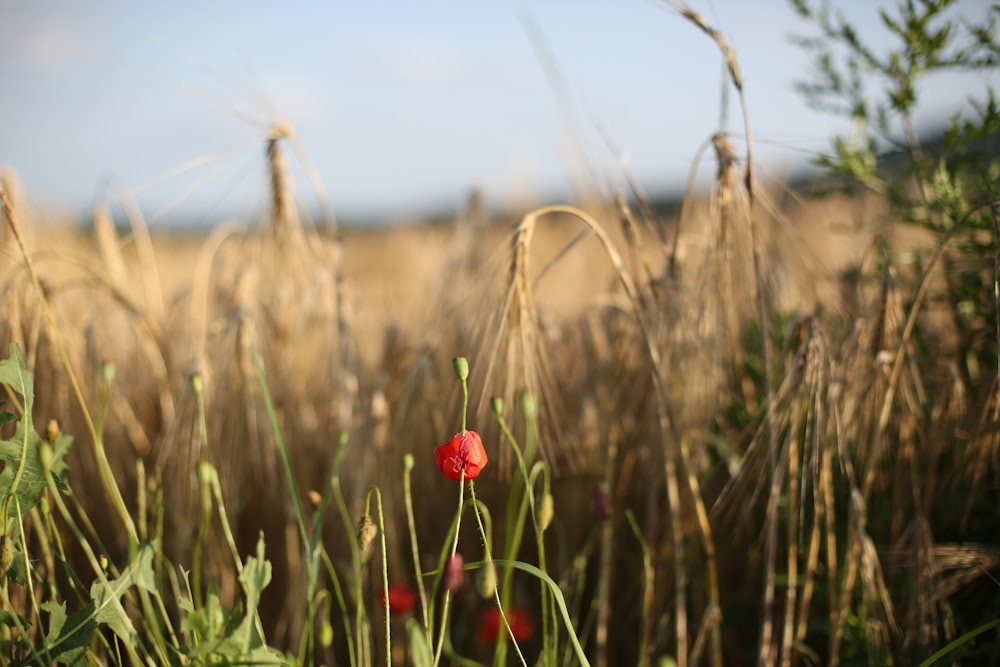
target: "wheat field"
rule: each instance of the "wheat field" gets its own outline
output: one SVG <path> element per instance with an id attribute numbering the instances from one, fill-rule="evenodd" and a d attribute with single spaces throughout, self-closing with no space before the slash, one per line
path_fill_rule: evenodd
<path id="1" fill-rule="evenodd" d="M 344 228 L 298 208 L 284 157 L 288 128 L 279 124 L 260 141 L 270 199 L 263 223 L 228 222 L 199 234 L 150 233 L 134 203 L 102 199 L 79 225 L 57 226 L 20 195 L 13 170 L 4 175 L 0 275 L 3 411 L 0 478 L 8 521 L 0 540 L 4 573 L 0 638 L 3 664 L 394 664 L 797 665 L 909 664 L 961 649 L 964 664 L 997 664 L 996 511 L 1000 457 L 995 343 L 1000 321 L 973 306 L 1000 296 L 955 285 L 995 287 L 996 261 L 900 220 L 886 198 L 870 194 L 818 197 L 757 175 L 748 146 L 723 133 L 707 139 L 717 169 L 709 192 L 688 192 L 678 208 L 654 207 L 639 191 L 497 214 L 474 192 L 456 219 L 379 229 Z M 481 436 L 490 461 L 476 480 L 444 485 L 434 450 L 467 425 Z M 742 95 L 736 58 L 720 35 L 692 12 L 681 15 L 717 42 Z M 389 584 L 419 588 L 420 605 L 389 601 Z M 499 607 L 491 628 L 476 621 Z M 89 630 L 67 629 L 67 614 Z"/>

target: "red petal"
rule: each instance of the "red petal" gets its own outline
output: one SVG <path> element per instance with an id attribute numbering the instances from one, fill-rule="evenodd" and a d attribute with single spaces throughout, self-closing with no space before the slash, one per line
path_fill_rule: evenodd
<path id="1" fill-rule="evenodd" d="M 457 434 L 446 443 L 437 447 L 434 452 L 439 469 L 445 476 L 454 481 L 461 481 L 464 469 L 466 479 L 474 479 L 480 474 L 481 470 L 489 461 L 479 435 L 472 430 Z"/>

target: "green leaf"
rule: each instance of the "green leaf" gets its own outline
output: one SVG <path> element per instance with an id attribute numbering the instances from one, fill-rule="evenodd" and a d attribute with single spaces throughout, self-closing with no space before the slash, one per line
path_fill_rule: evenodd
<path id="1" fill-rule="evenodd" d="M 243 588 L 246 600 L 246 607 L 245 616 L 243 620 L 233 633 L 232 639 L 240 644 L 244 652 L 262 645 L 263 641 L 256 631 L 255 622 L 258 607 L 262 591 L 270 583 L 272 571 L 271 563 L 264 558 L 265 546 L 263 532 L 258 541 L 256 550 L 257 556 L 248 558 L 245 566 L 239 578 Z"/>
<path id="2" fill-rule="evenodd" d="M 433 660 L 431 652 L 426 640 L 425 630 L 416 619 L 410 618 L 407 622 L 406 627 L 410 641 L 410 646 L 414 667 L 431 667 Z"/>
<path id="3" fill-rule="evenodd" d="M 222 639 L 226 630 L 226 626 L 229 620 L 217 594 L 213 592 L 208 595 L 202 608 L 195 611 L 193 610 L 183 618 L 182 627 L 185 631 L 191 632 L 198 636 L 202 642 Z"/>
<path id="4" fill-rule="evenodd" d="M 28 583 L 26 567 L 26 560 L 24 555 L 19 549 L 15 549 L 14 554 L 14 558 L 10 566 L 5 574 L 12 581 L 18 584 L 26 586 Z"/>
<path id="5" fill-rule="evenodd" d="M 31 415 L 34 401 L 33 382 L 32 376 L 25 366 L 23 358 L 16 344 L 10 343 L 9 357 L 0 362 L 0 382 L 22 396 L 24 404 L 24 413 L 11 440 L 0 440 L 0 463 L 4 467 L 0 473 L 0 497 L 7 506 L 7 516 L 0 519 L 14 518 L 19 503 L 21 514 L 27 513 L 36 503 L 39 494 L 47 485 L 38 450 L 39 438 L 33 427 Z M 53 448 L 53 457 L 50 470 L 59 483 L 66 470 L 63 457 L 72 439 L 66 436 L 59 436 Z M 9 498 L 16 498 L 17 503 L 5 501 Z"/>
<path id="6" fill-rule="evenodd" d="M 66 613 L 65 603 L 50 602 L 42 603 L 41 608 L 49 614 L 49 629 L 45 637 L 44 645 L 36 650 L 36 655 L 56 663 L 73 666 L 86 664 L 86 654 L 91 638 L 97 627 L 92 605 L 69 616 Z"/>
<path id="7" fill-rule="evenodd" d="M 233 664 L 286 665 L 294 662 L 277 650 L 267 647 L 257 629 L 257 612 L 262 592 L 270 582 L 272 571 L 271 563 L 264 558 L 264 538 L 261 534 L 254 557 L 249 557 L 240 576 L 245 598 L 245 614 L 237 626 L 233 622 L 237 612 L 227 616 L 218 604 L 218 600 L 214 593 L 209 595 L 205 607 L 193 613 L 184 621 L 185 628 L 201 632 L 205 639 L 187 654 L 194 662 L 216 662 L 220 660 Z M 220 636 L 231 628 L 230 636 Z"/>
<path id="8" fill-rule="evenodd" d="M 24 422 L 30 428 L 32 424 L 31 417 L 34 398 L 32 376 L 25 366 L 23 358 L 15 342 L 9 342 L 9 357 L 0 362 L 0 382 L 9 386 L 22 396 L 24 403 Z"/>
<path id="9" fill-rule="evenodd" d="M 565 624 L 572 647 L 580 664 L 586 667 L 590 665 L 577 636 L 577 632 L 574 626 L 565 601 L 561 588 L 546 572 L 531 564 L 520 561 L 495 559 L 494 564 L 498 567 L 511 567 L 530 574 L 549 587 L 557 608 L 560 613 Z M 482 562 L 469 564 L 483 566 Z"/>
<path id="10" fill-rule="evenodd" d="M 16 629 L 18 621 L 22 627 L 30 627 L 32 623 L 29 619 L 8 610 L 0 609 L 0 626 L 4 626 Z"/>
<path id="11" fill-rule="evenodd" d="M 920 663 L 920 667 L 929 667 L 940 660 L 942 658 L 972 641 L 977 636 L 1000 626 L 1000 619 L 995 619 L 973 629 L 952 641 L 941 649 Z"/>
<path id="12" fill-rule="evenodd" d="M 140 546 L 135 556 L 118 579 L 106 582 L 98 580 L 91 585 L 91 596 L 95 610 L 95 618 L 98 623 L 106 624 L 125 642 L 131 646 L 135 646 L 135 629 L 119 599 L 134 585 L 155 592 L 155 580 L 152 567 L 153 558 L 155 551 L 151 545 L 145 544 Z"/>

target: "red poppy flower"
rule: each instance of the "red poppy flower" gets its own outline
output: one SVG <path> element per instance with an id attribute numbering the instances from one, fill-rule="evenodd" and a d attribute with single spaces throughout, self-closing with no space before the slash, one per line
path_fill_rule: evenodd
<path id="1" fill-rule="evenodd" d="M 492 607 L 483 614 L 477 633 L 479 641 L 483 643 L 491 643 L 497 640 L 501 632 L 506 633 L 506 628 L 503 623 L 498 607 Z M 505 612 L 513 636 L 516 641 L 528 640 L 533 635 L 533 629 L 527 613 L 520 609 L 515 608 Z"/>
<path id="2" fill-rule="evenodd" d="M 438 466 L 442 473 L 451 480 L 460 481 L 464 469 L 465 479 L 470 480 L 476 478 L 488 460 L 482 441 L 478 433 L 468 430 L 456 434 L 448 443 L 438 446 L 434 451 Z"/>
<path id="3" fill-rule="evenodd" d="M 392 584 L 388 588 L 388 605 L 391 614 L 404 614 L 408 612 L 415 606 L 417 599 L 416 595 L 412 589 L 406 584 L 401 582 Z M 385 594 L 384 590 L 380 590 L 379 595 L 380 604 L 385 607 Z"/>

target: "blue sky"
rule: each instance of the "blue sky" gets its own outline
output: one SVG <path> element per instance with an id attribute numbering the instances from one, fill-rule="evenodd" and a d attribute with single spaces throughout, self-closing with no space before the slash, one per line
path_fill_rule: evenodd
<path id="1" fill-rule="evenodd" d="M 4 93 L 0 140 L 0 165 L 15 169 L 27 198 L 38 206 L 87 207 L 108 177 L 133 193 L 148 216 L 163 219 L 194 211 L 203 221 L 261 210 L 267 199 L 262 142 L 275 118 L 285 119 L 321 178 L 335 212 L 343 216 L 400 216 L 461 206 L 470 187 L 478 186 L 494 206 L 573 197 L 595 176 L 600 186 L 615 190 L 623 182 L 615 154 L 607 148 L 601 133 L 611 138 L 648 192 L 680 188 L 700 146 L 719 127 L 721 62 L 716 45 L 663 4 L 647 0 L 553 0 L 310 2 L 152 2 L 45 0 L 0 0 L 0 76 Z M 734 45 L 743 70 L 759 166 L 775 175 L 788 173 L 828 146 L 832 133 L 846 129 L 843 122 L 808 109 L 792 86 L 809 73 L 809 61 L 787 37 L 810 32 L 784 0 L 691 2 Z M 966 95 L 981 93 L 986 80 L 982 76 L 937 82 L 919 119 L 931 125 Z M 557 96 L 526 26 L 536 25 L 562 76 L 569 98 Z M 876 41 L 882 40 L 873 7 L 861 1 L 836 3 Z M 307 204 L 313 196 L 302 169 L 294 170 L 296 195 Z M 979 17 L 989 3 L 968 0 L 962 8 Z M 728 128 L 743 136 L 734 99 Z"/>

